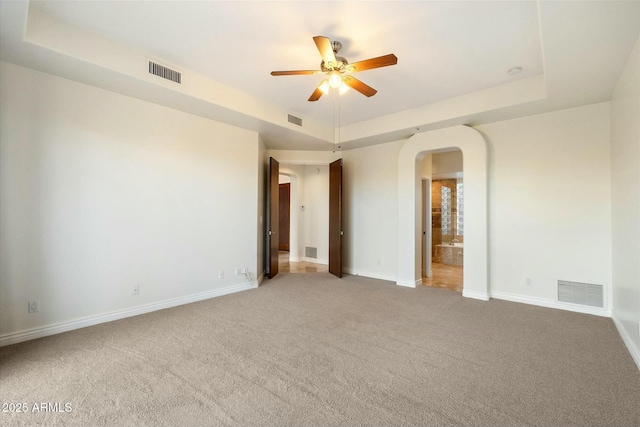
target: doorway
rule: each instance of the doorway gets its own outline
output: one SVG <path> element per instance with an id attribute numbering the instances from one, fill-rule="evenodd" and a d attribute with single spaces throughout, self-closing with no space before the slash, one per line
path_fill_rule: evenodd
<path id="1" fill-rule="evenodd" d="M 464 161 L 466 214 L 464 219 L 465 237 L 464 283 L 462 296 L 483 300 L 489 300 L 488 241 L 488 208 L 487 189 L 488 167 L 487 146 L 482 135 L 473 128 L 463 125 L 416 134 L 408 139 L 399 151 L 398 162 L 398 270 L 397 286 L 415 287 L 422 284 L 421 270 L 422 246 L 417 234 L 420 229 L 421 215 L 421 169 L 421 162 L 427 155 L 456 148 L 462 150 Z"/>
<path id="2" fill-rule="evenodd" d="M 463 164 L 462 151 L 455 149 L 430 154 L 424 157 L 422 167 L 422 241 L 422 285 L 447 289 L 461 293 L 463 289 L 464 237 L 464 203 Z"/>
<path id="3" fill-rule="evenodd" d="M 333 165 L 325 164 L 316 165 L 289 163 L 278 166 L 277 189 L 272 190 L 271 196 L 277 191 L 278 195 L 277 205 L 279 209 L 270 222 L 269 237 L 277 235 L 278 246 L 267 255 L 269 260 L 276 258 L 276 265 L 270 265 L 272 273 L 267 272 L 267 277 L 272 278 L 279 272 L 288 273 L 330 272 L 339 277 L 342 269 L 342 249 L 341 176 L 342 162 L 340 158 Z M 277 219 L 278 230 L 273 228 Z M 274 204 L 269 195 L 270 206 Z"/>

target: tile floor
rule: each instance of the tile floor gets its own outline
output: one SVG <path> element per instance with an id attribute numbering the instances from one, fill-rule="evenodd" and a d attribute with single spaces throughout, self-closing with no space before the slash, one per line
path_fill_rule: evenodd
<path id="1" fill-rule="evenodd" d="M 428 286 L 440 288 L 444 288 L 462 293 L 463 287 L 463 266 L 448 265 L 434 262 L 432 264 L 432 278 L 423 278 L 422 281 L 423 286 Z"/>
<path id="2" fill-rule="evenodd" d="M 431 278 L 423 278 L 422 281 L 423 286 L 428 286 L 447 289 L 458 292 L 462 292 L 463 286 L 463 266 L 447 265 L 433 262 L 432 265 L 432 271 L 433 273 Z M 328 266 L 323 264 L 319 264 L 307 262 L 289 262 L 289 252 L 285 251 L 279 251 L 279 273 L 301 273 L 324 272 L 328 272 Z"/>

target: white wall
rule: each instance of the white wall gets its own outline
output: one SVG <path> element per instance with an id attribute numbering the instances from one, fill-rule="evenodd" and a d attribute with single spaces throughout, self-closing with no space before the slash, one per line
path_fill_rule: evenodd
<path id="1" fill-rule="evenodd" d="M 609 102 L 570 109 L 475 127 L 484 135 L 489 147 L 489 162 L 490 288 L 492 297 L 519 300 L 523 298 L 529 303 L 553 304 L 557 299 L 557 279 L 606 285 L 610 290 L 611 282 L 611 208 L 609 142 Z M 533 280 L 533 286 L 526 286 L 526 277 Z"/>
<path id="2" fill-rule="evenodd" d="M 329 224 L 329 166 L 325 165 L 307 165 L 303 167 L 303 186 L 301 202 L 305 209 L 299 212 L 303 229 L 300 247 L 303 255 L 306 247 L 313 247 L 317 248 L 317 258 L 310 258 L 302 257 L 305 261 L 323 264 L 328 264 L 328 256 L 329 248 L 328 244 Z"/>
<path id="3" fill-rule="evenodd" d="M 398 216 L 397 195 L 398 154 L 405 140 L 351 150 L 344 152 L 343 178 L 344 194 L 344 255 L 343 264 L 347 273 L 395 281 L 397 276 L 397 220 Z"/>
<path id="4" fill-rule="evenodd" d="M 463 171 L 463 161 L 462 152 L 458 150 L 451 151 L 433 154 L 432 167 L 432 172 L 434 176 L 434 179 L 439 179 L 438 175 L 445 175 Z"/>
<path id="5" fill-rule="evenodd" d="M 21 331 L 86 325 L 77 319 L 103 319 L 161 308 L 168 300 L 177 303 L 240 289 L 247 284 L 245 278 L 234 274 L 237 267 L 249 267 L 255 279 L 259 238 L 255 227 L 259 205 L 259 139 L 255 133 L 3 62 L 0 71 L 0 235 L 0 337 L 8 344 Z M 27 314 L 27 301 L 39 300 L 40 312 Z M 140 285 L 140 295 L 131 297 L 133 285 Z M 225 271 L 225 278 L 218 279 L 219 270 Z"/>
<path id="6" fill-rule="evenodd" d="M 614 92 L 611 105 L 611 150 L 612 172 L 611 176 L 612 206 L 613 296 L 613 317 L 622 336 L 640 369 L 640 262 L 640 185 L 640 38 L 636 44 L 620 77 Z"/>

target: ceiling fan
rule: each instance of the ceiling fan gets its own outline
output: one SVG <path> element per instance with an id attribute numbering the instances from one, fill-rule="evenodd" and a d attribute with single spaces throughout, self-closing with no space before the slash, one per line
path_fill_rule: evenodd
<path id="1" fill-rule="evenodd" d="M 351 73 L 398 64 L 397 63 L 397 58 L 394 54 L 390 54 L 349 64 L 346 58 L 337 55 L 342 46 L 340 42 L 336 41 L 331 41 L 329 38 L 321 36 L 312 37 L 323 59 L 320 65 L 321 70 L 310 70 L 276 71 L 271 72 L 272 76 L 304 75 L 313 74 L 326 74 L 327 78 L 322 81 L 317 87 L 308 100 L 311 101 L 316 101 L 324 94 L 328 93 L 329 88 L 336 88 L 342 93 L 350 87 L 368 97 L 375 95 L 378 91 L 346 73 Z"/>

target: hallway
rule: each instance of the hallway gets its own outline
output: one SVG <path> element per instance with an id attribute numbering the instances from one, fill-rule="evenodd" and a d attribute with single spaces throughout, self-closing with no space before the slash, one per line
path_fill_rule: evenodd
<path id="1" fill-rule="evenodd" d="M 279 251 L 279 256 L 278 269 L 280 273 L 305 273 L 324 272 L 328 272 L 328 265 L 312 263 L 303 261 L 301 262 L 289 262 L 289 251 Z"/>

